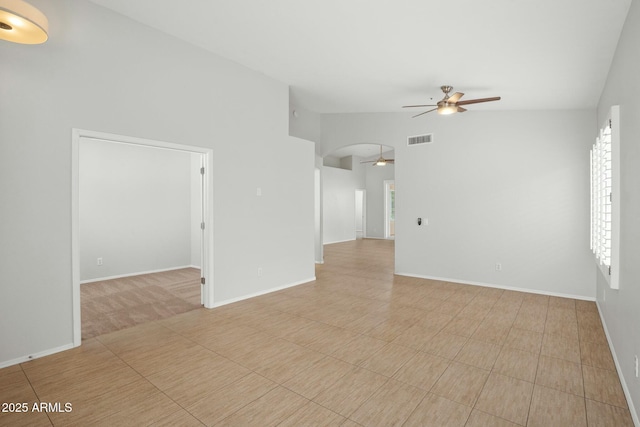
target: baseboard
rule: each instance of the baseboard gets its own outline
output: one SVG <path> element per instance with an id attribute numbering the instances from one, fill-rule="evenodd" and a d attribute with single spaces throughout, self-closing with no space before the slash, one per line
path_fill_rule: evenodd
<path id="1" fill-rule="evenodd" d="M 341 243 L 354 241 L 357 239 L 355 238 L 351 238 L 349 239 L 341 240 L 328 242 L 324 242 L 323 245 L 327 245 L 332 244 Z"/>
<path id="2" fill-rule="evenodd" d="M 479 282 L 448 278 L 420 275 L 413 274 L 409 273 L 395 272 L 396 275 L 425 279 L 472 285 L 508 290 L 544 295 L 575 299 L 589 301 L 595 301 L 595 297 L 588 297 L 577 295 L 568 294 L 524 288 L 515 287 Z"/>
<path id="3" fill-rule="evenodd" d="M 317 279 L 314 275 L 313 277 L 285 285 L 254 293 L 235 298 L 230 299 L 219 302 L 214 303 L 213 308 L 219 307 L 244 300 L 259 296 L 278 291 L 293 287 L 314 281 Z"/>
<path id="4" fill-rule="evenodd" d="M 145 271 L 126 274 L 110 276 L 85 280 L 81 280 L 79 284 L 84 284 L 109 280 L 130 277 L 138 276 L 140 275 L 158 273 L 177 270 L 188 268 L 194 268 L 199 269 L 201 268 L 196 266 L 190 265 L 186 265 L 184 266 L 172 267 L 170 268 Z"/>
<path id="5" fill-rule="evenodd" d="M 73 343 L 71 343 L 62 346 L 36 353 L 24 356 L 10 360 L 6 361 L 0 362 L 0 369 L 14 365 L 26 362 L 67 350 L 71 349 L 75 347 Z"/>
<path id="6" fill-rule="evenodd" d="M 604 316 L 599 303 L 596 300 L 596 304 L 601 321 L 615 365 L 619 379 L 621 383 L 629 409 L 631 415 L 635 426 L 640 427 L 640 419 L 633 403 L 630 392 L 624 377 L 621 375 L 622 370 L 606 324 Z"/>

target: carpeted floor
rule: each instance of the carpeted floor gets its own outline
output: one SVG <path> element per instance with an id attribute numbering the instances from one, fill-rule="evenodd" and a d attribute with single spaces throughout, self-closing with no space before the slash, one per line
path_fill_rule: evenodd
<path id="1" fill-rule="evenodd" d="M 200 300 L 200 270 L 193 268 L 175 270 L 83 284 L 81 286 L 82 336 L 83 340 L 107 333 L 127 328 L 135 325 L 165 318 L 201 307 Z"/>

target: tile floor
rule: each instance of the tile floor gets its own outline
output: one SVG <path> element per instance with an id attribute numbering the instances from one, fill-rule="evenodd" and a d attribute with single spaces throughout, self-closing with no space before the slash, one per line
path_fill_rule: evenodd
<path id="1" fill-rule="evenodd" d="M 296 426 L 610 426 L 633 426 L 595 304 L 590 302 L 398 276 L 393 276 L 393 241 L 360 240 L 325 247 L 325 264 L 318 267 L 315 282 L 214 309 L 201 309 L 86 340 L 81 347 L 0 370 L 0 402 L 28 402 L 29 413 L 0 413 L 0 425 L 37 425 Z M 72 411 L 33 412 L 32 405 L 36 402 L 71 403 Z"/>
<path id="2" fill-rule="evenodd" d="M 83 340 L 108 333 L 131 327 L 135 325 L 169 317 L 192 310 L 200 308 L 200 294 L 201 290 L 200 277 L 200 270 L 193 268 L 185 268 L 163 272 L 152 273 L 81 284 L 82 336 Z"/>

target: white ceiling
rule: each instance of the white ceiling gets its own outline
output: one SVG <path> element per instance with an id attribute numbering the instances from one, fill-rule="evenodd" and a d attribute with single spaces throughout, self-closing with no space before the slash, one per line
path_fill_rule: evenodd
<path id="1" fill-rule="evenodd" d="M 289 85 L 297 105 L 319 113 L 403 111 L 401 105 L 433 103 L 443 97 L 439 86 L 447 84 L 466 94 L 465 99 L 500 96 L 502 101 L 470 106 L 474 109 L 571 109 L 594 108 L 597 104 L 631 0 L 297 0 L 91 0 L 96 3 L 258 71 Z"/>

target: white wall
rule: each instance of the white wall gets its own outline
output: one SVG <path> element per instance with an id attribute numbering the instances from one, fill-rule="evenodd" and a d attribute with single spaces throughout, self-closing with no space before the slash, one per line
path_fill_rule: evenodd
<path id="1" fill-rule="evenodd" d="M 88 139 L 82 139 L 79 152 L 79 188 L 80 276 L 81 281 L 189 266 L 191 262 L 191 157 L 189 153 Z M 97 258 L 102 258 L 103 265 L 97 265 Z"/>
<path id="2" fill-rule="evenodd" d="M 619 290 L 611 290 L 597 269 L 597 294 L 598 302 L 625 387 L 631 398 L 632 413 L 634 414 L 636 425 L 640 425 L 638 414 L 640 407 L 640 380 L 634 376 L 634 355 L 640 356 L 640 264 L 637 259 L 640 252 L 640 159 L 640 80 L 640 59 L 638 55 L 638 40 L 640 40 L 640 3 L 633 1 L 631 5 L 599 105 L 597 125 L 602 125 L 612 105 L 620 105 L 621 163 L 621 212 L 619 276 Z M 593 143 L 597 134 L 593 133 L 589 142 Z"/>
<path id="3" fill-rule="evenodd" d="M 355 190 L 365 188 L 365 166 L 359 163 L 360 159 L 355 157 L 352 160 L 352 170 L 326 166 L 322 167 L 322 175 L 323 213 L 322 217 L 323 225 L 323 243 L 327 244 L 351 240 L 355 240 L 356 236 L 355 229 Z"/>
<path id="4" fill-rule="evenodd" d="M 30 1 L 50 18 L 50 41 L 40 46 L 0 43 L 2 94 L 0 98 L 0 193 L 2 209 L 0 228 L 0 366 L 23 361 L 29 355 L 38 355 L 68 347 L 73 343 L 71 240 L 71 128 L 77 128 L 210 148 L 213 152 L 214 243 L 214 300 L 221 303 L 314 278 L 314 230 L 313 215 L 314 144 L 288 136 L 288 86 L 82 0 Z M 256 197 L 256 188 L 261 186 L 263 197 Z M 257 277 L 257 267 L 263 268 L 263 277 Z"/>
<path id="5" fill-rule="evenodd" d="M 395 146 L 396 222 L 396 272 L 403 274 L 498 286 L 588 298 L 595 298 L 594 269 L 589 250 L 589 155 L 584 142 L 592 139 L 595 129 L 593 111 L 545 111 L 491 112 L 472 111 L 447 117 L 434 114 L 416 119 L 401 113 L 323 115 L 323 150 L 328 153 L 340 147 L 358 142 L 380 143 Z M 435 142 L 430 145 L 407 147 L 406 136 L 434 132 Z M 428 218 L 429 226 L 417 226 L 416 217 Z M 502 272 L 495 271 L 496 262 L 502 263 Z"/>

